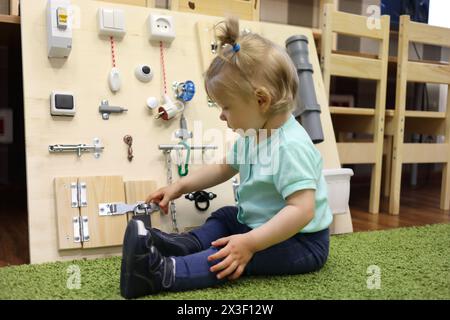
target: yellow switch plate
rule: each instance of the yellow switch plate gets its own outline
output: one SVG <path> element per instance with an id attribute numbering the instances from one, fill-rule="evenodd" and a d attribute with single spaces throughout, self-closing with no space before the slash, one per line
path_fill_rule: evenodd
<path id="1" fill-rule="evenodd" d="M 58 7 L 56 11 L 57 15 L 57 25 L 58 29 L 63 29 L 64 31 L 67 27 L 67 17 L 68 17 L 66 8 L 62 7 Z"/>

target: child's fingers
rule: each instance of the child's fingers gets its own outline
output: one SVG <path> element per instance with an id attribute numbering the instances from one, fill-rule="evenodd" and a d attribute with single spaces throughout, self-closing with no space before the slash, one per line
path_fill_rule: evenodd
<path id="1" fill-rule="evenodd" d="M 239 265 L 237 261 L 233 261 L 228 267 L 217 275 L 217 278 L 220 279 L 224 278 L 228 276 L 234 272 L 238 267 Z"/>
<path id="2" fill-rule="evenodd" d="M 224 270 L 228 268 L 233 262 L 232 258 L 229 255 L 227 258 L 211 267 L 210 270 L 212 272 L 219 272 Z"/>
<path id="3" fill-rule="evenodd" d="M 229 281 L 230 280 L 235 280 L 239 278 L 242 274 L 245 268 L 244 266 L 240 265 L 229 278 L 228 276 Z"/>
<path id="4" fill-rule="evenodd" d="M 161 207 L 166 214 L 167 214 L 168 210 L 168 205 L 170 200 L 171 200 L 167 194 L 164 194 L 163 198 L 159 203 L 160 209 Z"/>
<path id="5" fill-rule="evenodd" d="M 166 206 L 168 205 L 164 206 L 160 204 L 159 205 L 160 209 L 162 210 L 164 214 L 167 214 L 168 212 L 168 206 Z"/>
<path id="6" fill-rule="evenodd" d="M 223 237 L 225 238 L 221 238 L 216 240 L 211 243 L 213 246 L 218 247 L 224 246 L 229 242 L 229 238 L 231 237 Z"/>
<path id="7" fill-rule="evenodd" d="M 215 253 L 209 256 L 207 260 L 210 262 L 216 260 L 224 258 L 229 254 L 228 250 L 226 248 L 222 248 L 222 249 Z"/>
<path id="8" fill-rule="evenodd" d="M 168 210 L 167 200 L 165 205 L 163 202 L 163 200 L 162 200 L 164 195 L 162 194 L 158 195 L 154 196 L 155 195 L 150 195 L 145 201 L 145 203 L 149 204 L 152 203 L 156 203 L 165 214 L 167 214 Z"/>
<path id="9" fill-rule="evenodd" d="M 151 194 L 146 198 L 145 202 L 147 203 L 156 202 L 154 203 L 159 203 L 163 197 L 165 195 L 161 192 L 158 192 L 158 191 Z"/>

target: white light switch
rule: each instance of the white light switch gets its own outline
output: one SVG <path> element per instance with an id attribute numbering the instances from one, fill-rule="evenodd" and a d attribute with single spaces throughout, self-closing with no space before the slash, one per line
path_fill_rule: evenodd
<path id="1" fill-rule="evenodd" d="M 121 30 L 125 30 L 124 16 L 124 12 L 121 10 L 114 9 L 114 28 L 117 29 Z"/>
<path id="2" fill-rule="evenodd" d="M 98 18 L 99 32 L 101 35 L 112 36 L 119 38 L 122 38 L 125 34 L 125 20 L 124 11 L 120 9 L 100 8 L 98 11 Z"/>
<path id="3" fill-rule="evenodd" d="M 114 11 L 111 9 L 102 9 L 103 20 L 103 24 L 104 28 L 114 28 Z"/>

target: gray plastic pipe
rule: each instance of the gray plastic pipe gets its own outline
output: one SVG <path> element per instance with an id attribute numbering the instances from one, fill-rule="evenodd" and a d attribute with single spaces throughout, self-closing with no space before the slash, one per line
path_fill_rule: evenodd
<path id="1" fill-rule="evenodd" d="M 288 38 L 285 43 L 288 54 L 296 67 L 299 79 L 299 87 L 297 95 L 297 105 L 293 113 L 296 118 L 300 116 L 302 125 L 308 133 L 314 144 L 320 143 L 324 140 L 320 117 L 320 106 L 317 102 L 316 93 L 312 75 L 314 71 L 312 66 L 309 62 L 309 57 L 308 40 L 306 36 L 300 35 L 295 35 Z"/>

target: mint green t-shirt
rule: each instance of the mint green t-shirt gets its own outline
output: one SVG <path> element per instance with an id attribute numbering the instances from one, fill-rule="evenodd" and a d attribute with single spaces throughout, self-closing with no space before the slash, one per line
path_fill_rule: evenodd
<path id="1" fill-rule="evenodd" d="M 255 136 L 240 137 L 235 143 L 227 155 L 227 163 L 240 172 L 240 185 L 237 191 L 238 209 L 238 220 L 251 228 L 257 228 L 269 220 L 286 205 L 285 199 L 294 192 L 306 189 L 315 189 L 315 211 L 314 218 L 299 232 L 304 233 L 318 232 L 325 229 L 332 223 L 332 215 L 327 198 L 327 186 L 322 171 L 322 159 L 320 154 L 313 144 L 308 134 L 292 115 L 280 128 L 273 131 L 267 139 L 261 139 L 260 143 L 256 144 Z"/>

